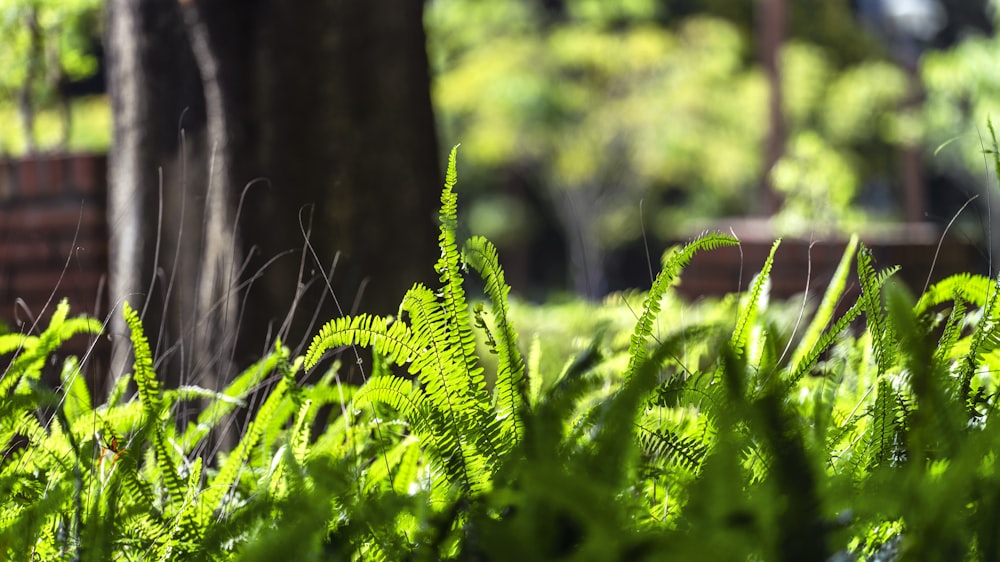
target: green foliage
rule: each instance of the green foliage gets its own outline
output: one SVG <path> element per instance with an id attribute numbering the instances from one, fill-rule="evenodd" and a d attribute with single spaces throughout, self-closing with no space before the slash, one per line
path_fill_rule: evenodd
<path id="1" fill-rule="evenodd" d="M 74 359 L 65 360 L 53 389 L 45 369 L 58 345 L 74 333 L 96 333 L 101 326 L 88 318 L 70 319 L 64 302 L 40 335 L 0 334 L 0 351 L 11 358 L 0 382 L 0 559 L 90 560 L 173 559 L 205 560 L 661 560 L 996 559 L 1000 554 L 994 528 L 1000 505 L 995 405 L 1000 392 L 1000 328 L 997 321 L 1000 280 L 965 274 L 943 280 L 917 299 L 890 277 L 896 268 L 877 270 L 870 252 L 853 238 L 809 325 L 797 339 L 784 324 L 789 311 L 767 297 L 771 266 L 780 255 L 777 241 L 746 294 L 691 305 L 678 299 L 671 286 L 695 253 L 739 242 L 723 234 L 706 234 L 667 254 L 649 292 L 616 295 L 598 305 L 532 307 L 511 299 L 495 248 L 485 238 L 457 239 L 456 153 L 453 149 L 441 198 L 439 289 L 416 285 L 405 294 L 397 317 L 361 315 L 333 319 L 320 329 L 304 357 L 293 357 L 282 344 L 218 392 L 196 387 L 164 388 L 157 377 L 138 314 L 124 305 L 136 362 L 102 400 L 90 392 Z M 336 363 L 317 374 L 329 353 L 347 346 L 368 347 L 374 360 L 360 385 L 340 383 Z M 234 447 L 211 455 L 207 446 L 236 411 L 248 420 Z M 173 413 L 189 399 L 208 402 L 197 422 L 180 428 Z M 481 276 L 486 302 L 471 302 L 466 293 L 469 271 Z M 847 298 L 847 274 L 856 259 L 862 294 Z"/>
<path id="2" fill-rule="evenodd" d="M 985 70 L 1000 50 L 1000 37 L 995 34 L 989 36 L 971 35 L 948 50 L 928 53 L 922 60 L 920 76 L 927 92 L 921 120 L 915 124 L 922 126 L 923 138 L 928 149 L 935 151 L 934 165 L 964 168 L 970 174 L 982 174 L 984 161 L 980 150 L 991 148 L 989 133 L 978 126 L 988 117 L 1000 115 L 1000 80 L 995 73 Z M 1000 7 L 992 6 L 994 24 L 1000 20 Z"/>
<path id="3" fill-rule="evenodd" d="M 0 150 L 19 150 L 36 146 L 40 132 L 34 121 L 35 113 L 42 108 L 54 108 L 57 101 L 68 104 L 68 100 L 57 100 L 62 83 L 90 76 L 97 72 L 97 60 L 89 51 L 88 41 L 98 34 L 97 25 L 101 5 L 99 0 L 2 0 L 0 4 L 0 33 L 5 39 L 0 48 L 0 110 L 17 106 L 22 121 L 20 135 L 0 133 Z M 62 143 L 68 144 L 72 132 L 68 122 L 62 122 Z M 14 141 L 8 146 L 7 139 Z M 40 131 L 47 130 L 44 124 Z"/>
<path id="4" fill-rule="evenodd" d="M 111 145 L 112 125 L 111 108 L 107 96 L 89 96 L 70 100 L 70 107 L 73 123 L 67 139 L 62 115 L 58 109 L 50 107 L 41 107 L 35 115 L 33 136 L 37 149 L 44 150 L 64 148 L 70 151 L 97 152 L 106 152 Z M 28 142 L 15 107 L 0 105 L 0 154 L 20 155 L 28 152 Z"/>
<path id="5" fill-rule="evenodd" d="M 515 196 L 519 189 L 539 189 L 539 199 L 551 204 L 575 260 L 606 267 L 605 256 L 646 236 L 663 243 L 673 242 L 721 216 L 743 215 L 758 206 L 768 125 L 768 81 L 748 38 L 760 35 L 752 2 L 657 3 L 644 0 L 569 0 L 552 4 L 499 0 L 485 4 L 472 0 L 435 0 L 427 6 L 428 49 L 435 74 L 433 97 L 444 136 L 463 138 L 465 159 L 481 174 L 474 179 L 488 194 L 470 197 L 468 217 L 473 232 L 487 232 L 501 248 L 533 236 L 532 227 L 543 219 Z M 782 235 L 844 233 L 866 227 L 871 217 L 856 205 L 861 186 L 868 180 L 895 176 L 897 146 L 914 141 L 912 119 L 900 110 L 909 93 L 908 78 L 862 30 L 845 2 L 789 4 L 789 37 L 780 53 L 787 147 L 772 179 L 786 200 L 776 225 Z M 890 216 L 896 209 L 878 210 Z M 513 176 L 517 190 L 508 187 Z"/>

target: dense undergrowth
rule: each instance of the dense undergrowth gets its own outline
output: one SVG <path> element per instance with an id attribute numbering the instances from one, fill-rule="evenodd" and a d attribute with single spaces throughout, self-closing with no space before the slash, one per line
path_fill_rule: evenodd
<path id="1" fill-rule="evenodd" d="M 1000 355 L 1000 280 L 969 274 L 944 279 L 916 299 L 892 279 L 893 269 L 877 270 L 869 251 L 853 238 L 817 309 L 798 331 L 777 319 L 766 293 L 774 250 L 747 291 L 685 317 L 671 286 L 696 253 L 739 242 L 727 234 L 707 234 L 667 253 L 649 292 L 618 297 L 634 315 L 629 327 L 610 321 L 572 358 L 562 352 L 573 347 L 541 333 L 519 340 L 497 251 L 485 238 L 456 241 L 455 154 L 453 150 L 442 198 L 438 288 L 416 285 L 404 296 L 397 317 L 362 315 L 333 319 L 318 332 L 304 357 L 294 357 L 281 345 L 218 392 L 196 387 L 161 388 L 138 314 L 124 306 L 137 361 L 106 396 L 91 396 L 75 359 L 66 360 L 58 387 L 45 386 L 41 372 L 56 348 L 73 334 L 101 330 L 94 319 L 68 317 L 63 303 L 41 335 L 0 334 L 0 352 L 13 358 L 0 380 L 0 558 L 7 560 L 709 560 L 1000 560 L 1000 479 L 996 376 Z M 269 388 L 235 448 L 209 457 L 205 443 L 228 416 L 246 407 L 262 388 Z M 369 347 L 375 356 L 363 386 L 341 384 L 331 355 L 347 346 Z M 182 403 L 207 403 L 195 421 L 181 425 L 175 414 Z M 466 277 L 478 277 L 485 302 L 469 303 Z M 852 304 L 845 292 L 852 269 L 861 281 L 860 296 Z M 574 322 L 570 313 L 546 321 Z"/>

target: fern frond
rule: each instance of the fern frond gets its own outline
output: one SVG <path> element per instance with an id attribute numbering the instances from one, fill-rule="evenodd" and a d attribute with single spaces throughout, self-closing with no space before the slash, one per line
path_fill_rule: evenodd
<path id="1" fill-rule="evenodd" d="M 162 410 L 161 406 L 160 385 L 153 368 L 152 354 L 138 314 L 127 301 L 123 303 L 123 315 L 130 330 L 135 361 L 133 371 L 133 378 L 137 386 L 144 413 L 151 423 L 158 422 Z"/>
<path id="2" fill-rule="evenodd" d="M 70 357 L 65 360 L 60 376 L 65 395 L 63 406 L 66 417 L 72 423 L 79 419 L 89 416 L 93 410 L 90 392 L 80 370 L 79 363 L 74 357 Z"/>
<path id="3" fill-rule="evenodd" d="M 817 342 L 808 349 L 806 353 L 796 364 L 786 382 L 787 387 L 790 388 L 796 384 L 808 373 L 813 369 L 821 356 L 825 353 L 837 342 L 841 335 L 862 312 L 862 304 L 857 300 L 834 324 L 829 330 L 822 335 Z"/>
<path id="4" fill-rule="evenodd" d="M 341 346 L 358 345 L 364 347 L 370 347 L 379 353 L 389 358 L 397 364 L 402 365 L 421 355 L 424 351 L 406 324 L 402 322 L 392 321 L 388 318 L 362 314 L 355 317 L 342 317 L 332 320 L 323 326 L 310 345 L 305 356 L 305 367 L 310 370 L 319 362 L 326 351 Z M 416 372 L 413 366 L 410 372 Z"/>
<path id="5" fill-rule="evenodd" d="M 626 381 L 607 403 L 600 406 L 596 427 L 591 442 L 594 475 L 598 480 L 618 485 L 627 472 L 630 454 L 635 450 L 634 435 L 636 427 L 635 420 L 643 400 L 656 385 L 664 361 L 677 355 L 682 346 L 690 339 L 704 333 L 704 326 L 692 326 L 672 334 L 665 338 L 639 366 L 632 379 Z"/>
<path id="6" fill-rule="evenodd" d="M 427 425 L 427 399 L 424 391 L 410 380 L 402 377 L 390 376 L 382 376 L 369 379 L 354 396 L 355 409 L 364 404 L 379 403 L 390 407 L 397 411 L 402 418 L 410 420 L 415 427 L 423 429 L 430 429 Z"/>
<path id="7" fill-rule="evenodd" d="M 874 354 L 879 374 L 885 374 L 895 362 L 897 350 L 895 337 L 892 324 L 888 320 L 888 316 L 882 304 L 881 289 L 887 279 L 898 270 L 898 266 L 876 274 L 874 270 L 872 252 L 861 242 L 858 257 L 858 275 L 862 288 L 862 292 L 860 300 L 867 320 L 868 328 L 872 335 Z"/>
<path id="8" fill-rule="evenodd" d="M 464 260 L 479 273 L 486 282 L 485 292 L 491 301 L 496 335 L 493 346 L 498 358 L 497 378 L 494 388 L 493 408 L 497 419 L 501 425 L 501 433 L 505 435 L 509 434 L 513 436 L 511 444 L 516 445 L 523 435 L 523 425 L 521 421 L 521 411 L 528 403 L 524 361 L 517 346 L 517 334 L 510 322 L 508 300 L 510 288 L 505 281 L 503 271 L 500 266 L 497 251 L 493 244 L 481 237 L 474 237 L 465 244 Z"/>
<path id="9" fill-rule="evenodd" d="M 95 320 L 84 317 L 68 319 L 69 305 L 67 300 L 63 299 L 57 306 L 46 329 L 37 337 L 17 334 L 5 334 L 0 337 L 0 354 L 19 351 L 4 375 L 0 377 L 0 396 L 6 395 L 10 389 L 19 384 L 26 384 L 28 380 L 38 380 L 47 359 L 64 342 L 76 335 L 84 333 L 98 334 L 101 328 L 100 323 Z"/>
<path id="10" fill-rule="evenodd" d="M 803 359 L 809 356 L 818 343 L 825 327 L 829 324 L 835 312 L 837 306 L 844 293 L 851 267 L 857 248 L 859 240 L 855 233 L 848 241 L 841 259 L 829 283 L 822 300 L 813 317 L 797 346 L 789 363 L 791 372 L 798 372 L 798 368 Z"/>
<path id="11" fill-rule="evenodd" d="M 667 290 L 697 251 L 714 249 L 720 247 L 738 245 L 740 241 L 733 236 L 715 232 L 703 234 L 680 249 L 665 256 L 663 267 L 654 280 L 649 292 L 643 302 L 643 307 L 632 334 L 628 351 L 629 361 L 626 371 L 625 380 L 631 379 L 647 356 L 647 344 L 652 335 L 655 320 L 660 311 L 662 299 Z"/>
<path id="12" fill-rule="evenodd" d="M 963 294 L 960 290 L 953 298 L 953 304 L 944 327 L 941 332 L 937 347 L 934 351 L 934 359 L 937 364 L 944 365 L 949 358 L 955 345 L 960 338 L 967 312 L 967 301 L 963 298 Z"/>
<path id="13" fill-rule="evenodd" d="M 446 316 L 448 329 L 444 332 L 453 355 L 452 360 L 464 373 L 465 381 L 464 386 L 470 400 L 483 405 L 489 401 L 482 367 L 478 365 L 478 360 L 475 349 L 475 339 L 469 319 L 459 252 L 457 245 L 457 196 L 453 189 L 457 183 L 457 146 L 452 149 L 449 157 L 445 183 L 441 198 L 439 246 L 441 251 L 441 256 L 434 268 L 442 285 L 440 291 L 441 305 Z"/>
<path id="14" fill-rule="evenodd" d="M 782 240 L 778 239 L 773 244 L 766 260 L 761 270 L 755 278 L 738 317 L 730 342 L 730 346 L 739 357 L 746 353 L 749 336 L 749 328 L 755 322 L 761 301 L 761 296 L 769 282 L 771 269 L 776 251 Z"/>
<path id="15" fill-rule="evenodd" d="M 933 348 L 924 325 L 919 324 L 913 312 L 914 301 L 904 286 L 897 283 L 890 283 L 886 288 L 886 300 L 895 332 L 898 336 L 904 363 L 909 374 L 909 383 L 918 402 L 917 420 L 924 435 L 930 436 L 945 449 L 949 458 L 955 453 L 963 426 L 968 420 L 962 420 L 958 409 L 962 404 L 962 400 L 949 399 L 949 392 L 941 385 L 943 381 L 951 382 L 933 359 Z M 926 458 L 923 451 L 918 451 L 917 458 Z"/>
<path id="16" fill-rule="evenodd" d="M 878 384 L 876 398 L 871 413 L 872 420 L 869 425 L 866 440 L 867 456 L 866 465 L 869 470 L 883 466 L 890 466 L 894 458 L 898 457 L 897 445 L 900 441 L 898 401 L 896 393 L 889 382 L 885 379 L 881 379 Z"/>
<path id="17" fill-rule="evenodd" d="M 268 396 L 255 417 L 248 425 L 240 441 L 215 476 L 208 484 L 199 499 L 201 507 L 199 517 L 203 528 L 212 512 L 227 513 L 229 505 L 226 496 L 235 485 L 240 472 L 263 435 L 265 428 L 272 422 L 276 413 L 283 405 L 288 396 L 289 380 L 283 377 Z"/>
<path id="18" fill-rule="evenodd" d="M 666 428 L 652 429 L 637 425 L 638 432 L 637 439 L 642 453 L 648 458 L 667 462 L 691 471 L 696 471 L 700 469 L 708 454 L 708 447 L 702 439 L 693 437 L 685 437 Z"/>
<path id="19" fill-rule="evenodd" d="M 967 402 L 971 396 L 971 382 L 981 363 L 983 357 L 991 351 L 1000 347 L 1000 320 L 998 314 L 1000 307 L 1000 274 L 998 274 L 983 306 L 982 318 L 976 325 L 970 339 L 969 349 L 958 363 L 957 376 L 959 393 Z"/>
<path id="20" fill-rule="evenodd" d="M 425 444 L 432 445 L 447 461 L 447 468 L 453 480 L 467 486 L 472 482 L 482 482 L 486 471 L 475 468 L 487 466 L 477 448 L 482 447 L 484 451 L 497 452 L 497 448 L 486 431 L 489 423 L 489 404 L 484 395 L 476 396 L 475 384 L 471 382 L 463 349 L 453 336 L 451 318 L 432 293 L 425 287 L 418 285 L 406 293 L 402 306 L 411 319 L 413 333 L 424 335 L 425 352 L 414 359 L 409 370 L 416 373 L 430 405 L 428 411 L 441 419 L 434 423 L 442 430 L 425 435 Z M 483 368 L 476 366 L 480 373 Z"/>
<path id="21" fill-rule="evenodd" d="M 206 397 L 212 400 L 199 414 L 196 423 L 190 425 L 179 440 L 184 453 L 192 452 L 217 423 L 237 407 L 245 403 L 245 399 L 254 388 L 269 375 L 276 370 L 280 361 L 287 358 L 290 352 L 287 348 L 276 344 L 276 349 L 245 370 L 239 375 L 219 394 L 212 390 Z M 183 392 L 185 387 L 180 387 L 177 392 Z"/>
<path id="22" fill-rule="evenodd" d="M 287 433 L 286 444 L 279 447 L 273 456 L 270 473 L 267 477 L 268 484 L 267 489 L 269 495 L 277 501 L 281 500 L 286 497 L 289 491 L 289 470 L 297 472 L 306 461 L 310 436 L 310 423 L 314 418 L 310 413 L 312 406 L 311 400 L 306 399 L 300 406 L 295 416 L 291 427 Z"/>
<path id="23" fill-rule="evenodd" d="M 474 391 L 470 390 L 469 372 L 465 370 L 465 353 L 451 336 L 452 327 L 448 313 L 430 290 L 420 285 L 415 285 L 404 297 L 401 308 L 408 314 L 412 325 L 412 333 L 422 336 L 420 342 L 426 350 L 415 356 L 410 366 L 410 372 L 415 373 L 425 388 L 428 398 L 444 413 L 458 423 L 459 418 L 485 412 L 486 400 L 474 400 Z"/>
<path id="24" fill-rule="evenodd" d="M 397 464 L 396 471 L 392 484 L 394 490 L 398 493 L 411 493 L 412 487 L 418 480 L 421 455 L 421 449 L 417 440 L 412 440 L 408 442 L 404 441 L 400 446 L 405 446 L 405 450 Z"/>
<path id="25" fill-rule="evenodd" d="M 168 440 L 163 430 L 154 432 L 153 443 L 156 459 L 156 465 L 165 488 L 167 495 L 169 509 L 165 510 L 168 517 L 178 513 L 185 500 L 185 484 L 178 472 L 177 465 L 174 461 L 173 453 L 168 446 Z"/>
<path id="26" fill-rule="evenodd" d="M 959 273 L 945 278 L 930 286 L 920 297 L 914 310 L 919 315 L 923 315 L 933 307 L 953 300 L 955 296 L 961 294 L 964 299 L 973 305 L 981 307 L 985 305 L 994 286 L 995 281 L 984 275 L 968 273 Z"/>

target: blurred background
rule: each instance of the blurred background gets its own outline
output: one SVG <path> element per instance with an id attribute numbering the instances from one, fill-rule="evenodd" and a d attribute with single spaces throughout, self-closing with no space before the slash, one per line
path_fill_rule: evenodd
<path id="1" fill-rule="evenodd" d="M 537 299 L 561 291 L 596 298 L 614 290 L 646 284 L 648 264 L 666 245 L 732 219 L 764 228 L 766 236 L 830 237 L 921 222 L 937 233 L 973 195 L 982 196 L 959 215 L 951 235 L 985 249 L 989 243 L 987 190 L 986 121 L 1000 114 L 1000 44 L 994 32 L 999 8 L 988 0 L 428 0 L 423 10 L 439 154 L 460 142 L 460 192 L 464 227 L 497 242 L 512 286 Z M 112 116 L 107 93 L 103 7 L 101 0 L 0 0 L 0 153 L 11 159 L 37 153 L 107 151 L 112 142 Z"/>
<path id="2" fill-rule="evenodd" d="M 550 265 L 548 284 L 566 279 L 556 264 L 569 263 L 571 287 L 579 294 L 597 294 L 642 282 L 646 251 L 714 225 L 729 226 L 721 217 L 770 216 L 768 235 L 828 236 L 906 222 L 946 223 L 966 200 L 985 189 L 981 133 L 989 116 L 998 114 L 1000 51 L 993 33 L 996 7 L 983 0 L 862 0 L 858 1 L 778 0 L 484 2 L 436 0 L 429 5 L 427 21 L 435 78 L 434 99 L 443 138 L 462 141 L 467 189 L 484 190 L 468 207 L 470 229 L 486 233 L 510 248 L 536 247 L 524 268 L 537 274 Z M 982 242 L 987 233 L 979 211 L 965 213 L 957 236 Z M 548 259 L 539 246 L 561 236 L 566 262 Z"/>

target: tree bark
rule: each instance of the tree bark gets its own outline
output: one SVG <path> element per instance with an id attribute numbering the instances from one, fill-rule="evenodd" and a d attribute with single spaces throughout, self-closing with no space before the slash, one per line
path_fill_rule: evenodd
<path id="1" fill-rule="evenodd" d="M 298 349 L 307 344 L 317 325 L 340 313 L 323 275 L 336 263 L 331 286 L 345 313 L 357 303 L 367 312 L 394 313 L 404 292 L 416 281 L 432 281 L 436 246 L 435 212 L 440 176 L 420 2 L 325 0 L 304 6 L 279 0 L 109 0 L 108 40 L 115 137 L 109 172 L 113 299 L 151 298 L 147 316 L 162 310 L 170 321 L 162 324 L 160 360 L 173 366 L 182 379 L 220 387 L 234 371 L 272 348 L 276 337 Z M 164 166 L 163 226 L 157 236 L 156 166 Z M 186 124 L 186 144 L 176 143 L 180 122 Z M 115 375 L 121 372 L 123 353 L 117 352 Z"/>
<path id="2" fill-rule="evenodd" d="M 261 38 L 262 52 L 259 67 L 260 113 L 270 118 L 260 120 L 260 160 L 272 185 L 267 189 L 257 190 L 243 217 L 248 244 L 258 249 L 253 267 L 263 265 L 262 260 L 303 244 L 297 217 L 312 217 L 312 249 L 306 259 L 308 278 L 337 262 L 332 284 L 340 306 L 327 299 L 320 320 L 356 308 L 378 313 L 396 313 L 403 293 L 416 281 L 431 281 L 437 252 L 434 216 L 440 183 L 437 146 L 431 102 L 421 2 L 330 0 L 314 4 L 316 11 L 306 18 L 295 4 L 276 0 L 265 5 L 263 19 L 270 22 Z M 269 302 L 286 301 L 297 291 L 289 268 L 264 276 L 261 289 Z M 308 332 L 309 314 L 324 288 L 321 279 L 303 296 L 311 305 L 298 305 L 287 341 L 294 342 Z M 249 225 L 270 225 L 266 231 Z"/>
<path id="3" fill-rule="evenodd" d="M 204 98 L 188 40 L 174 0 L 108 0 L 107 39 L 109 91 L 112 105 L 114 142 L 109 155 L 109 190 L 108 201 L 112 352 L 112 377 L 131 369 L 127 329 L 121 319 L 120 307 L 125 300 L 141 312 L 159 370 L 177 380 L 189 368 L 182 337 L 193 309 L 192 292 L 185 281 L 192 276 L 200 212 L 196 188 L 204 178 L 203 139 L 205 124 Z"/>

